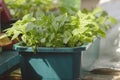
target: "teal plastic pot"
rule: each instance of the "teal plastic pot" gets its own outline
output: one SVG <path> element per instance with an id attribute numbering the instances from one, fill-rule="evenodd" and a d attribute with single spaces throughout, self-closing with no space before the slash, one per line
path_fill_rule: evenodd
<path id="1" fill-rule="evenodd" d="M 83 72 L 81 71 L 84 71 L 80 69 L 82 69 L 81 62 L 82 64 L 81 58 L 82 60 L 81 55 L 82 57 L 82 51 L 86 50 L 86 49 L 91 46 L 89 45 L 84 45 L 79 47 L 67 48 L 45 48 L 41 47 L 37 48 L 37 52 L 38 53 L 34 54 L 32 48 L 30 47 L 17 46 L 19 45 L 17 43 L 14 47 L 16 51 L 17 50 L 21 56 L 21 68 L 22 76 L 22 80 L 81 80 L 81 76 Z"/>

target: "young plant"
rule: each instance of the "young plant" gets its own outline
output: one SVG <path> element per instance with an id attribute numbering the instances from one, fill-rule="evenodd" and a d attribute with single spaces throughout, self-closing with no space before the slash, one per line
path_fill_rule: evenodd
<path id="1" fill-rule="evenodd" d="M 74 14 L 69 14 L 69 15 L 66 13 L 56 16 L 52 14 L 48 15 L 46 15 L 42 13 L 36 13 L 36 15 L 34 18 L 32 14 L 28 14 L 24 16 L 22 20 L 20 20 L 13 24 L 14 25 L 10 28 L 6 29 L 6 34 L 11 37 L 12 40 L 16 38 L 21 38 L 18 40 L 23 41 L 24 45 L 25 46 L 29 46 L 34 48 L 39 47 L 73 47 L 80 46 L 82 45 L 93 41 L 95 37 L 105 37 L 105 32 L 106 26 L 109 26 L 108 21 L 111 21 L 112 23 L 116 23 L 116 21 L 114 18 L 110 17 L 103 11 L 99 9 L 97 9 L 91 12 L 87 12 L 86 10 L 82 11 L 79 11 Z"/>
<path id="2" fill-rule="evenodd" d="M 5 0 L 5 1 L 7 5 L 10 10 L 10 11 L 14 18 L 20 19 L 25 15 L 32 12 L 37 12 L 35 11 L 40 10 L 44 12 L 47 12 L 54 8 L 56 5 L 54 4 L 54 0 Z"/>

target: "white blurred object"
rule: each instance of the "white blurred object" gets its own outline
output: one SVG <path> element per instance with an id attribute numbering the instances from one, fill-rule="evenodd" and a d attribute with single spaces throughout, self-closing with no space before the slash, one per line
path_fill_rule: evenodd
<path id="1" fill-rule="evenodd" d="M 58 0 L 54 0 L 54 3 L 57 4 L 58 2 Z"/>
<path id="2" fill-rule="evenodd" d="M 100 0 L 99 4 L 103 4 L 104 3 L 112 1 L 110 0 Z"/>
<path id="3" fill-rule="evenodd" d="M 99 6 L 102 6 L 104 10 L 106 10 L 109 14 L 109 15 L 114 17 L 118 20 L 118 24 L 116 25 L 112 25 L 112 28 L 111 29 L 107 31 L 107 35 L 106 38 L 101 39 L 100 48 L 100 53 L 99 58 L 93 66 L 92 69 L 101 68 L 108 68 L 120 70 L 120 9 L 119 11 L 120 7 L 120 0 L 105 0 L 107 2 L 101 3 L 100 4 Z M 104 1 L 104 0 L 101 0 L 101 2 Z"/>

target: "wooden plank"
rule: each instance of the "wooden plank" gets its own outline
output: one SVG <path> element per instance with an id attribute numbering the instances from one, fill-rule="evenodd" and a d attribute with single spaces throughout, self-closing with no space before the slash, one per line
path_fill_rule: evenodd
<path id="1" fill-rule="evenodd" d="M 104 69 L 96 69 L 90 72 L 88 72 L 88 74 L 82 79 L 85 80 L 120 80 L 120 71 L 119 70 L 115 70 L 107 68 L 102 68 Z"/>

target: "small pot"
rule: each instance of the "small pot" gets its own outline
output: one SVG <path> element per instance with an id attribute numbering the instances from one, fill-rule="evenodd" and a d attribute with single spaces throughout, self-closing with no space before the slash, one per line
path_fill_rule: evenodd
<path id="1" fill-rule="evenodd" d="M 0 46 L 2 47 L 2 51 L 7 50 L 12 50 L 13 44 L 17 43 L 19 41 L 15 40 L 12 40 L 12 41 L 4 34 L 6 33 L 0 33 Z"/>

